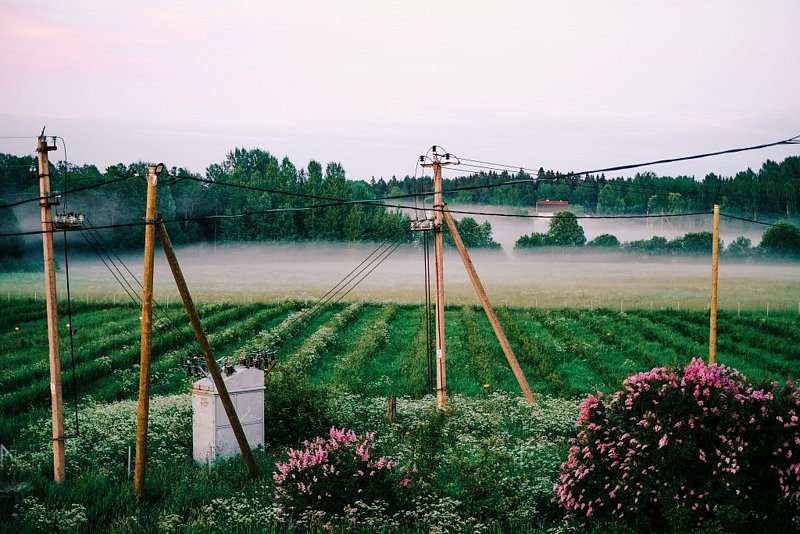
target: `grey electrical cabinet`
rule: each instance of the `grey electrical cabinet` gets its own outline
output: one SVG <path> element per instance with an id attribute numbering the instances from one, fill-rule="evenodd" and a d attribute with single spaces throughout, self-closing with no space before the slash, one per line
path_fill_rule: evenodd
<path id="1" fill-rule="evenodd" d="M 192 386 L 193 432 L 193 457 L 196 462 L 212 463 L 218 459 L 240 454 L 240 450 L 220 397 L 210 376 L 196 381 Z M 264 370 L 236 365 L 231 374 L 222 373 L 223 380 L 251 448 L 257 447 L 264 444 Z"/>

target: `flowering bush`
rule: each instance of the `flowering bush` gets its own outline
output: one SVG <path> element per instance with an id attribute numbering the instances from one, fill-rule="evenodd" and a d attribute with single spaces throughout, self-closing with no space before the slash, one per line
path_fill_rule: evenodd
<path id="1" fill-rule="evenodd" d="M 359 437 L 351 430 L 341 430 L 331 426 L 328 439 L 318 437 L 312 441 L 305 441 L 303 449 L 289 449 L 287 462 L 276 463 L 277 471 L 272 474 L 276 485 L 274 496 L 282 511 L 297 518 L 311 511 L 329 517 L 338 517 L 355 514 L 358 510 L 354 503 L 370 504 L 379 500 L 391 505 L 395 499 L 395 492 L 398 485 L 394 478 L 396 463 L 383 457 L 375 458 L 371 456 L 374 439 L 372 432 Z M 408 479 L 401 479 L 399 485 L 408 484 Z"/>
<path id="2" fill-rule="evenodd" d="M 623 389 L 610 396 L 592 395 L 583 402 L 578 422 L 581 429 L 571 443 L 568 459 L 562 464 L 560 480 L 555 486 L 555 502 L 571 516 L 584 522 L 607 519 L 653 530 L 682 530 L 714 524 L 726 531 L 749 529 L 780 531 L 791 522 L 791 510 L 800 499 L 800 434 L 798 430 L 800 391 L 791 385 L 779 390 L 775 384 L 756 390 L 740 372 L 718 365 L 707 366 L 697 358 L 681 370 L 658 368 L 626 378 Z"/>

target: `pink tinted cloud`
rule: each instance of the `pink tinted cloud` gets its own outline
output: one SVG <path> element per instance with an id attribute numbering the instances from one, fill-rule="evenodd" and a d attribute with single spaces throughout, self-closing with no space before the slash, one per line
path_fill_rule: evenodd
<path id="1" fill-rule="evenodd" d="M 0 83 L 5 84 L 8 80 L 3 78 L 39 71 L 44 68 L 54 72 L 75 76 L 105 74 L 123 69 L 147 69 L 151 73 L 160 73 L 159 62 L 151 56 L 146 58 L 136 53 L 138 48 L 147 42 L 147 36 L 141 33 L 127 31 L 123 28 L 84 28 L 31 16 L 8 8 L 0 8 L 0 33 L 4 42 L 0 50 L 0 66 L 7 73 L 0 78 Z"/>

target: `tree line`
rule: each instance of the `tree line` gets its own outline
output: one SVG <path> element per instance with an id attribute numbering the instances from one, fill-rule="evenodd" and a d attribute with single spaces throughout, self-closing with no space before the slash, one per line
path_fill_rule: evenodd
<path id="1" fill-rule="evenodd" d="M 312 159 L 305 168 L 298 168 L 286 157 L 280 160 L 265 150 L 236 148 L 222 162 L 209 165 L 204 175 L 194 174 L 183 168 L 173 167 L 158 189 L 158 212 L 168 225 L 175 244 L 206 242 L 231 243 L 258 241 L 412 241 L 420 237 L 409 231 L 414 202 L 410 199 L 389 201 L 409 207 L 403 211 L 379 203 L 326 206 L 336 200 L 365 201 L 432 191 L 432 179 L 415 177 L 362 180 L 349 180 L 341 163 L 322 164 Z M 574 177 L 540 169 L 534 177 L 526 172 L 480 173 L 444 180 L 444 189 L 463 189 L 444 196 L 450 204 L 469 203 L 531 207 L 542 199 L 565 200 L 587 213 L 672 213 L 710 210 L 714 203 L 719 203 L 725 211 L 755 217 L 776 217 L 797 214 L 800 207 L 800 157 L 790 157 L 779 163 L 767 160 L 757 172 L 748 169 L 728 178 L 709 174 L 701 182 L 687 176 L 659 177 L 652 173 L 640 173 L 631 178 L 598 176 Z M 94 227 L 141 222 L 145 195 L 146 163 L 114 164 L 101 171 L 95 166 L 51 164 L 52 191 L 69 190 L 119 178 L 131 178 L 113 184 L 65 196 L 57 210 L 83 212 Z M 0 205 L 38 196 L 35 157 L 0 154 Z M 34 201 L 12 209 L 0 209 L 0 227 L 7 232 L 38 229 L 38 205 Z M 466 246 L 494 248 L 500 247 L 492 238 L 490 224 L 463 217 L 459 223 Z M 105 237 L 119 249 L 141 248 L 144 228 L 137 224 L 104 230 Z M 0 238 L 0 257 L 20 257 L 25 246 L 21 238 Z M 537 178 L 532 182 L 500 187 L 465 189 L 474 186 L 493 185 L 512 180 L 530 180 Z M 87 246 L 75 238 L 75 247 Z"/>
<path id="2" fill-rule="evenodd" d="M 380 203 L 338 203 L 336 199 L 350 201 L 370 201 L 377 197 L 376 189 L 364 181 L 347 179 L 343 166 L 338 163 L 321 164 L 313 160 L 300 170 L 286 157 L 280 160 L 260 149 L 234 149 L 222 162 L 209 165 L 204 177 L 174 166 L 160 181 L 157 191 L 157 211 L 168 227 L 174 244 L 204 243 L 231 244 L 258 241 L 327 241 L 410 242 L 421 238 L 410 230 L 410 214 Z M 51 190 L 69 191 L 120 178 L 130 178 L 105 186 L 64 195 L 54 212 L 83 212 L 91 226 L 121 226 L 102 230 L 104 238 L 119 250 L 141 248 L 145 231 L 140 224 L 145 204 L 147 164 L 140 162 L 108 166 L 103 173 L 94 165 L 50 165 Z M 2 205 L 39 196 L 35 157 L 0 154 L 0 228 L 7 233 L 40 229 L 38 202 L 29 202 L 13 209 L 2 209 Z M 457 223 L 467 246 L 496 248 L 500 246 L 491 238 L 491 225 L 466 217 Z M 5 257 L 6 268 L 25 268 L 21 263 L 10 259 L 24 256 L 25 245 L 22 237 L 0 237 L 0 261 Z M 72 248 L 90 250 L 89 244 L 78 238 L 72 240 Z"/>
<path id="3" fill-rule="evenodd" d="M 588 213 L 616 214 L 633 213 L 647 214 L 711 211 L 714 204 L 719 204 L 724 211 L 755 218 L 762 217 L 794 216 L 800 213 L 800 157 L 792 156 L 779 163 L 766 160 L 758 171 L 747 169 L 727 178 L 709 173 L 700 181 L 691 176 L 659 176 L 651 172 L 638 173 L 634 176 L 608 178 L 604 175 L 577 176 L 539 169 L 536 174 L 525 172 L 484 172 L 443 180 L 443 189 L 456 189 L 481 185 L 493 185 L 513 180 L 535 180 L 535 182 L 483 189 L 465 190 L 444 196 L 449 203 L 504 205 L 527 207 L 535 206 L 538 200 L 564 200 Z M 432 180 L 427 177 L 406 179 L 371 180 L 370 184 L 377 196 L 410 194 L 432 190 Z"/>
<path id="4" fill-rule="evenodd" d="M 621 243 L 617 237 L 611 234 L 602 234 L 587 242 L 584 231 L 574 213 L 567 211 L 557 212 L 550 220 L 547 233 L 536 232 L 522 236 L 515 242 L 514 249 L 529 249 L 543 247 L 587 247 L 606 250 L 622 250 L 630 252 L 649 254 L 711 254 L 713 245 L 713 234 L 709 232 L 690 232 L 670 240 L 661 236 Z M 786 257 L 800 258 L 800 228 L 782 220 L 766 229 L 758 246 L 754 247 L 751 240 L 744 236 L 737 237 L 726 248 L 720 239 L 718 248 L 733 257 L 744 258 L 759 256 Z"/>

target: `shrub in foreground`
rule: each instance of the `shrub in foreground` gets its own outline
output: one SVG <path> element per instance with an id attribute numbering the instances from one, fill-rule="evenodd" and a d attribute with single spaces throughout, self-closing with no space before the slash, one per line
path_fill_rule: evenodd
<path id="1" fill-rule="evenodd" d="M 626 378 L 623 389 L 609 396 L 591 395 L 583 402 L 578 420 L 580 431 L 572 441 L 568 459 L 562 464 L 560 480 L 555 486 L 555 502 L 572 518 L 584 524 L 601 524 L 607 520 L 639 530 L 682 531 L 698 528 L 731 531 L 789 531 L 800 496 L 800 434 L 798 430 L 800 390 L 792 386 L 755 389 L 740 372 L 718 365 L 707 366 L 698 358 L 682 369 L 658 368 Z"/>
<path id="2" fill-rule="evenodd" d="M 331 426 L 328 438 L 318 437 L 312 441 L 304 441 L 302 449 L 289 449 L 288 460 L 277 464 L 277 470 L 273 475 L 275 486 L 274 496 L 281 512 L 295 518 L 312 513 L 320 519 L 340 517 L 358 513 L 357 502 L 360 506 L 371 505 L 377 502 L 390 505 L 394 504 L 397 487 L 408 483 L 408 479 L 395 481 L 396 463 L 383 457 L 374 458 L 372 454 L 374 436 L 371 432 L 359 437 L 351 430 L 341 430 Z"/>

